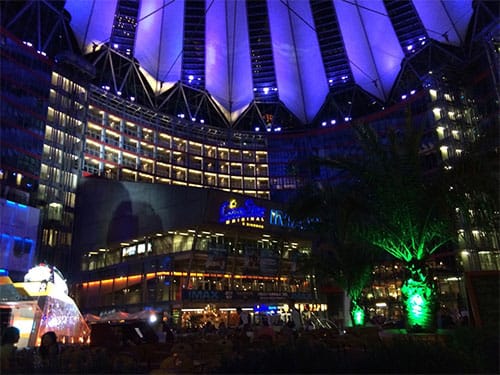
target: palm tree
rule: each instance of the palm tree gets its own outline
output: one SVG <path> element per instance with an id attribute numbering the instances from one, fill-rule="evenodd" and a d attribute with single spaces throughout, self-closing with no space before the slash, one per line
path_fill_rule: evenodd
<path id="1" fill-rule="evenodd" d="M 324 282 L 334 282 L 345 290 L 351 301 L 350 315 L 354 325 L 364 325 L 365 319 L 365 310 L 361 300 L 363 290 L 370 281 L 377 251 L 370 244 L 362 243 L 356 236 L 359 219 L 362 211 L 361 203 L 353 192 L 355 187 L 347 184 L 334 186 L 318 184 L 304 186 L 289 203 L 288 211 L 293 218 L 299 220 L 309 219 L 310 227 L 318 236 L 316 243 L 316 252 L 310 265 L 317 277 Z"/>
<path id="2" fill-rule="evenodd" d="M 429 257 L 454 238 L 454 216 L 451 212 L 446 198 L 447 190 L 440 179 L 427 174 L 421 167 L 420 149 L 422 130 L 409 122 L 402 132 L 389 128 L 385 138 L 380 138 L 374 129 L 366 125 L 353 126 L 361 152 L 356 156 L 316 160 L 319 164 L 345 172 L 349 184 L 356 187 L 355 191 L 363 202 L 363 217 L 355 229 L 357 238 L 388 253 L 403 263 L 407 271 L 407 277 L 402 287 L 408 329 L 434 330 L 435 326 L 436 288 L 426 266 Z"/>

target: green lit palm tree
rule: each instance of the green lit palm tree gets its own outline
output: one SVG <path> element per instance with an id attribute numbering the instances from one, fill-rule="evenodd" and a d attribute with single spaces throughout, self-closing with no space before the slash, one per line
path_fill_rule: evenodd
<path id="1" fill-rule="evenodd" d="M 408 275 L 402 287 L 408 328 L 415 329 L 432 330 L 435 326 L 436 288 L 425 264 L 430 256 L 454 238 L 453 230 L 454 218 L 447 200 L 447 187 L 438 182 L 442 180 L 425 173 L 421 166 L 420 148 L 422 132 L 408 122 L 408 126 L 402 131 L 388 130 L 386 136 L 382 138 L 370 126 L 360 125 L 354 127 L 361 150 L 356 157 L 317 160 L 323 165 L 344 171 L 349 181 L 355 185 L 360 198 L 365 202 L 365 216 L 357 228 L 357 236 L 366 242 L 390 254 L 405 265 Z"/>

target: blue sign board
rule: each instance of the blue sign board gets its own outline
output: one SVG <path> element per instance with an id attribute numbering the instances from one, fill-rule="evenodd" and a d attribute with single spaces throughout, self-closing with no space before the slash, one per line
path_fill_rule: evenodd
<path id="1" fill-rule="evenodd" d="M 246 199 L 241 206 L 236 199 L 230 199 L 232 200 L 223 202 L 220 208 L 219 222 L 228 224 L 233 223 L 239 222 L 254 221 L 259 221 L 263 222 L 265 215 L 265 208 L 256 205 L 252 199 Z"/>

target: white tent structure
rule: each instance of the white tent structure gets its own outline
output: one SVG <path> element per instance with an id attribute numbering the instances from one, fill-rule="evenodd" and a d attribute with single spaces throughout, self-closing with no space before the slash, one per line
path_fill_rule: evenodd
<path id="1" fill-rule="evenodd" d="M 8 274 L 0 275 L 0 308 L 3 317 L 7 317 L 3 324 L 14 326 L 20 329 L 20 339 L 17 346 L 18 348 L 39 346 L 41 335 L 51 330 L 55 332 L 59 341 L 66 343 L 86 343 L 90 335 L 90 329 L 74 300 L 67 293 L 67 285 L 59 280 L 57 284 L 53 282 L 53 277 L 46 278 L 45 275 L 51 275 L 50 267 L 46 265 L 39 265 L 28 272 L 30 281 L 17 283 L 13 283 Z"/>

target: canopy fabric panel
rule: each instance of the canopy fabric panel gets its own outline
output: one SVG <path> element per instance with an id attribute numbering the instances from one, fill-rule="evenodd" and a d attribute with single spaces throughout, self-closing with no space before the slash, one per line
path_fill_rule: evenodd
<path id="1" fill-rule="evenodd" d="M 229 121 L 234 122 L 237 113 L 241 112 L 253 100 L 253 89 L 250 56 L 250 52 L 246 14 L 245 1 L 236 1 L 216 0 L 208 5 L 206 13 L 206 60 L 205 65 L 207 90 L 220 105 Z"/>
<path id="2" fill-rule="evenodd" d="M 140 62 L 142 67 L 153 76 L 157 80 L 156 85 L 159 87 L 153 87 L 155 92 L 159 92 L 164 85 L 171 86 L 180 80 L 183 45 L 184 9 L 184 2 L 179 1 L 159 0 L 150 0 L 141 2 L 138 19 L 136 35 L 135 52 L 135 58 Z"/>
<path id="3" fill-rule="evenodd" d="M 307 123 L 312 120 L 321 106 L 328 92 L 328 86 L 313 20 L 309 3 L 299 0 L 288 1 L 284 2 L 269 0 L 268 5 L 276 73 L 278 84 L 278 92 L 281 100 L 298 118 Z"/>
<path id="4" fill-rule="evenodd" d="M 400 63 L 404 57 L 404 53 L 385 10 L 382 0 L 365 0 L 350 2 L 335 0 L 334 2 L 340 23 L 349 60 L 356 83 L 375 96 L 382 100 L 386 100 L 400 69 Z"/>
<path id="5" fill-rule="evenodd" d="M 439 0 L 432 1 L 426 0 L 413 0 L 414 5 L 429 35 L 429 37 L 440 42 L 457 46 L 461 44 L 464 40 L 468 25 L 473 13 L 472 2 L 467 0 L 449 0 L 445 1 Z"/>
<path id="6" fill-rule="evenodd" d="M 265 88 L 277 93 L 277 98 L 305 125 L 313 120 L 328 97 L 329 87 L 322 58 L 322 52 L 316 31 L 310 2 L 302 0 L 266 0 L 272 44 L 272 62 L 278 87 Z M 204 29 L 204 61 L 200 61 L 202 72 L 204 67 L 204 85 L 197 87 L 208 92 L 230 123 L 234 123 L 255 98 L 255 92 L 246 1 L 240 0 L 205 0 Z M 381 101 L 388 100 L 399 73 L 405 55 L 385 6 L 383 0 L 331 0 L 339 23 L 341 35 L 355 84 Z M 182 71 L 184 49 L 186 45 L 184 29 L 188 23 L 185 11 L 188 3 L 184 0 L 140 0 L 133 55 L 146 75 L 154 93 L 160 94 L 180 81 L 186 81 Z M 473 12 L 472 0 L 411 0 L 430 38 L 442 43 L 456 46 L 463 42 Z M 85 53 L 92 52 L 101 44 L 110 41 L 118 0 L 67 0 L 65 8 L 71 15 L 71 24 L 80 46 Z"/>
<path id="7" fill-rule="evenodd" d="M 84 53 L 92 52 L 94 47 L 109 41 L 113 25 L 114 17 L 116 9 L 117 0 L 108 0 L 104 1 L 94 0 L 67 0 L 64 8 L 71 14 L 71 20 L 70 24 L 75 34 L 81 49 Z"/>

